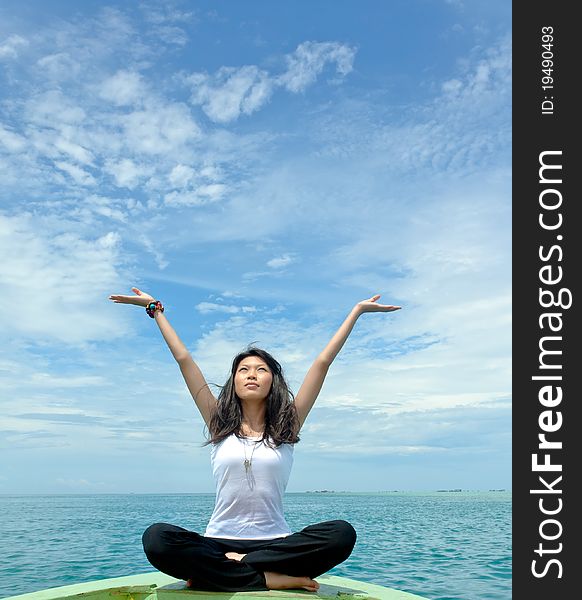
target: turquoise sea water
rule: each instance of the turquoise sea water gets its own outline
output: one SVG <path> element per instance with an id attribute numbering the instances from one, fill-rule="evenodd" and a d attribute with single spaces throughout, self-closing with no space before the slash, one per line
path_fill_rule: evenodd
<path id="1" fill-rule="evenodd" d="M 358 540 L 350 558 L 329 573 L 409 591 L 433 600 L 509 600 L 511 596 L 511 494 L 507 492 L 448 492 L 418 493 L 388 492 L 375 494 L 345 493 L 291 493 L 286 495 L 286 516 L 291 529 L 298 530 L 312 523 L 332 519 L 345 519 L 351 522 L 358 533 Z M 164 521 L 202 532 L 211 513 L 214 499 L 213 494 L 175 495 L 131 495 L 0 496 L 0 598 L 67 584 L 152 571 L 141 549 L 141 534 L 150 523 Z"/>

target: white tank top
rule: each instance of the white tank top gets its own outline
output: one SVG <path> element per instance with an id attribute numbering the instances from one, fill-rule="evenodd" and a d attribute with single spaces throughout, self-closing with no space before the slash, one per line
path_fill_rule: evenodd
<path id="1" fill-rule="evenodd" d="M 205 532 L 204 536 L 231 539 L 269 539 L 288 536 L 291 532 L 283 514 L 283 497 L 289 478 L 293 462 L 294 444 L 283 444 L 277 448 L 271 448 L 257 438 L 248 438 L 240 439 L 232 434 L 220 443 L 211 445 L 211 463 L 216 485 L 216 500 L 214 510 Z M 250 464 L 245 468 L 245 457 Z"/>

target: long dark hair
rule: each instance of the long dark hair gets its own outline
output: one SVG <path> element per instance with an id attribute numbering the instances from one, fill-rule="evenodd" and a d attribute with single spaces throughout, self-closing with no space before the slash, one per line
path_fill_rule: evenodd
<path id="1" fill-rule="evenodd" d="M 274 357 L 264 350 L 253 346 L 249 347 L 234 357 L 229 378 L 220 391 L 216 408 L 212 413 L 208 426 L 209 438 L 205 445 L 219 443 L 233 433 L 239 438 L 243 437 L 241 432 L 242 416 L 241 402 L 235 392 L 234 377 L 239 364 L 244 359 L 251 356 L 255 356 L 263 360 L 269 368 L 273 377 L 270 391 L 266 401 L 265 427 L 262 440 L 270 446 L 277 447 L 284 443 L 298 443 L 299 421 L 294 401 L 294 397 L 284 377 L 281 365 Z"/>

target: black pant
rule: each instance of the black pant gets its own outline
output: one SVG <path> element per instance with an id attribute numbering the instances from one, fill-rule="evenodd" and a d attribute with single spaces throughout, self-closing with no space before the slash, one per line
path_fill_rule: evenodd
<path id="1" fill-rule="evenodd" d="M 347 521 L 335 520 L 309 526 L 301 531 L 285 537 L 268 540 L 235 540 L 205 537 L 180 527 L 164 523 L 157 523 L 147 528 L 142 539 L 145 553 L 149 561 L 156 569 L 178 579 L 192 580 L 194 588 L 210 591 L 238 591 L 267 589 L 264 572 L 269 571 L 294 576 L 317 577 L 348 558 L 355 544 L 356 532 Z M 240 562 L 226 557 L 224 552 L 237 552 L 246 555 Z"/>

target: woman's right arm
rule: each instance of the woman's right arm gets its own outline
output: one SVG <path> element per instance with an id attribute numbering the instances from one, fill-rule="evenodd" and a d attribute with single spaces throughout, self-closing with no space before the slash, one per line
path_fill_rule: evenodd
<path id="1" fill-rule="evenodd" d="M 187 386 L 207 426 L 209 425 L 210 419 L 217 402 L 208 385 L 201 371 L 192 358 L 189 352 L 174 330 L 161 310 L 155 310 L 154 318 L 171 352 L 179 366 Z M 144 307 L 154 300 L 154 298 L 136 288 L 132 288 L 136 295 L 132 296 L 112 295 L 108 298 L 116 303 L 132 304 Z"/>

